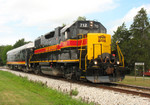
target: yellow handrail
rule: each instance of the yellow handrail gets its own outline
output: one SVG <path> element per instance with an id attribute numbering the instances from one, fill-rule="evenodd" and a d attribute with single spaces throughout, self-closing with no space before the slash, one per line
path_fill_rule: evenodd
<path id="1" fill-rule="evenodd" d="M 33 55 L 34 54 L 31 54 L 29 60 L 29 66 L 30 68 L 31 59 Z"/>
<path id="2" fill-rule="evenodd" d="M 119 58 L 119 62 L 122 63 L 122 66 L 119 67 L 124 67 L 125 66 L 124 63 L 124 57 L 118 44 L 118 40 L 116 43 L 118 54 Z"/>
<path id="3" fill-rule="evenodd" d="M 82 48 L 83 40 L 84 39 L 82 39 L 81 46 L 80 55 L 79 68 L 80 70 L 81 68 L 81 62 L 82 52 Z M 84 34 L 79 34 L 77 35 L 82 35 L 82 37 L 83 38 L 83 35 Z"/>
<path id="4" fill-rule="evenodd" d="M 87 55 L 86 53 L 85 60 L 85 70 L 87 70 Z"/>

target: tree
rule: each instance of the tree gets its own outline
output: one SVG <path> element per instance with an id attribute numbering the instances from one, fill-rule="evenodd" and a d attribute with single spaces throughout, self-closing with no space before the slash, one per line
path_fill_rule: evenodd
<path id="1" fill-rule="evenodd" d="M 2 57 L 3 55 L 2 54 L 5 47 L 6 46 L 0 46 L 0 65 L 3 65 Z"/>
<path id="2" fill-rule="evenodd" d="M 118 27 L 116 31 L 114 31 L 114 35 L 112 37 L 112 48 L 115 49 L 116 44 L 115 46 L 117 40 L 118 41 L 119 41 L 121 47 L 123 48 L 126 46 L 123 46 L 124 43 L 129 41 L 131 36 L 131 35 L 125 25 L 125 23 L 122 24 L 122 25 Z"/>
<path id="3" fill-rule="evenodd" d="M 86 17 L 84 16 L 79 16 L 77 19 L 77 21 L 86 21 Z"/>
<path id="4" fill-rule="evenodd" d="M 131 24 L 130 31 L 132 34 L 132 41 L 131 39 L 132 45 L 133 46 L 131 50 L 131 51 L 133 55 L 134 59 L 132 59 L 133 63 L 136 62 L 145 62 L 147 70 L 149 67 L 150 69 L 150 60 L 149 62 L 150 56 L 150 23 L 147 16 L 146 10 L 143 9 L 145 8 L 141 8 L 141 9 L 138 13 L 134 18 L 133 24 Z"/>
<path id="5" fill-rule="evenodd" d="M 64 23 L 63 22 L 62 27 L 65 27 L 67 25 Z"/>
<path id="6" fill-rule="evenodd" d="M 147 16 L 146 12 L 147 11 L 142 8 L 141 9 L 138 13 L 134 18 L 134 20 L 130 27 L 130 30 L 127 29 L 124 22 L 121 26 L 119 26 L 112 37 L 112 48 L 115 49 L 115 42 L 118 41 L 121 43 L 119 45 L 121 49 L 124 56 L 125 56 L 125 60 L 128 64 L 131 70 L 134 70 L 134 63 L 137 62 L 145 62 L 146 68 L 147 69 L 149 69 L 150 67 L 150 34 L 150 23 Z"/>
<path id="7" fill-rule="evenodd" d="M 124 65 L 127 66 L 130 61 L 129 61 L 131 56 L 129 52 L 129 51 L 131 48 L 132 47 L 130 43 L 131 35 L 131 34 L 127 28 L 126 27 L 125 23 L 122 24 L 122 25 L 118 27 L 116 31 L 114 31 L 114 35 L 112 37 L 112 48 L 113 50 L 117 50 L 116 47 L 116 41 L 119 41 L 119 47 L 120 47 L 125 59 L 126 64 Z"/>
<path id="8" fill-rule="evenodd" d="M 13 46 L 13 48 L 16 48 L 28 43 L 30 42 L 25 42 L 25 39 L 23 38 L 17 41 L 16 42 Z"/>
<path id="9" fill-rule="evenodd" d="M 2 60 L 3 64 L 6 64 L 7 60 L 7 52 L 13 48 L 11 45 L 7 45 L 7 47 L 6 45 L 2 53 Z"/>
<path id="10" fill-rule="evenodd" d="M 147 16 L 146 10 L 143 9 L 145 8 L 141 8 L 141 9 L 138 13 L 134 18 L 133 24 L 131 25 L 130 30 L 132 33 L 133 37 L 139 39 L 140 41 L 141 38 L 144 39 L 142 38 L 146 39 L 149 37 L 147 36 L 149 32 L 148 32 L 150 28 L 150 24 Z"/>

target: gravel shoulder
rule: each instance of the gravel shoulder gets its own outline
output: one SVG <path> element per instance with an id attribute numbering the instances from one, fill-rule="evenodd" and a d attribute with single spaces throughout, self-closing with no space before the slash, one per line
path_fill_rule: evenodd
<path id="1" fill-rule="evenodd" d="M 71 83 L 64 81 L 49 78 L 36 75 L 24 73 L 15 71 L 11 71 L 7 69 L 1 69 L 1 70 L 10 72 L 14 74 L 19 76 L 26 77 L 30 80 L 35 81 L 40 81 L 47 84 L 48 87 L 64 92 L 66 92 L 65 93 L 70 91 L 70 87 L 71 85 L 71 89 L 76 89 L 80 92 L 79 93 L 77 96 L 73 96 L 73 98 L 82 99 L 84 101 L 88 102 L 92 102 L 103 105 L 150 105 L 150 100 L 149 98 L 139 97 L 141 96 L 136 96 L 128 94 L 122 93 L 117 92 L 103 89 L 81 85 L 75 83 Z"/>

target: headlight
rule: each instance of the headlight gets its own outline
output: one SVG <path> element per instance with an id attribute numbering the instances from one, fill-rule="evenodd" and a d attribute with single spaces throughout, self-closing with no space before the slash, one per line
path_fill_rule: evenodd
<path id="1" fill-rule="evenodd" d="M 120 63 L 118 60 L 117 62 L 118 66 Z"/>
<path id="2" fill-rule="evenodd" d="M 93 27 L 93 21 L 90 22 L 90 27 Z"/>
<path id="3" fill-rule="evenodd" d="M 94 61 L 94 64 L 97 65 L 97 61 Z"/>
<path id="4" fill-rule="evenodd" d="M 90 21 L 90 24 L 93 24 L 93 21 Z"/>

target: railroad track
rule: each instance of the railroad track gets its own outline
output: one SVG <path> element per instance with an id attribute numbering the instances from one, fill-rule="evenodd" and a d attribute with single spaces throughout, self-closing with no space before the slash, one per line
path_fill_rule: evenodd
<path id="1" fill-rule="evenodd" d="M 123 84 L 113 83 L 106 83 L 94 84 L 89 82 L 81 81 L 73 80 L 69 80 L 59 77 L 45 75 L 41 75 L 45 77 L 46 77 L 60 80 L 65 81 L 72 83 L 77 83 L 77 84 L 89 86 L 98 88 L 110 90 L 115 91 L 122 93 L 130 94 L 138 96 L 150 98 L 150 88 L 137 86 Z M 22 71 L 15 71 L 17 72 L 21 72 L 25 73 Z M 35 75 L 34 73 L 30 72 L 30 74 L 34 74 Z M 1 70 L 3 68 L 1 67 L 0 67 Z M 9 70 L 8 68 L 7 70 Z"/>
<path id="2" fill-rule="evenodd" d="M 130 94 L 138 96 L 150 98 L 150 88 L 141 87 L 137 86 L 129 85 L 121 84 L 111 83 L 109 86 L 105 85 L 100 85 L 98 86 L 99 88 L 111 90 L 123 93 Z"/>
<path id="3" fill-rule="evenodd" d="M 83 85 L 90 86 L 98 88 L 110 90 L 122 93 L 130 94 L 138 96 L 150 98 L 150 88 L 145 87 L 141 87 L 132 85 L 121 84 L 115 83 L 107 83 L 93 84 L 88 82 L 84 82 L 82 83 L 78 81 L 76 83 Z"/>

